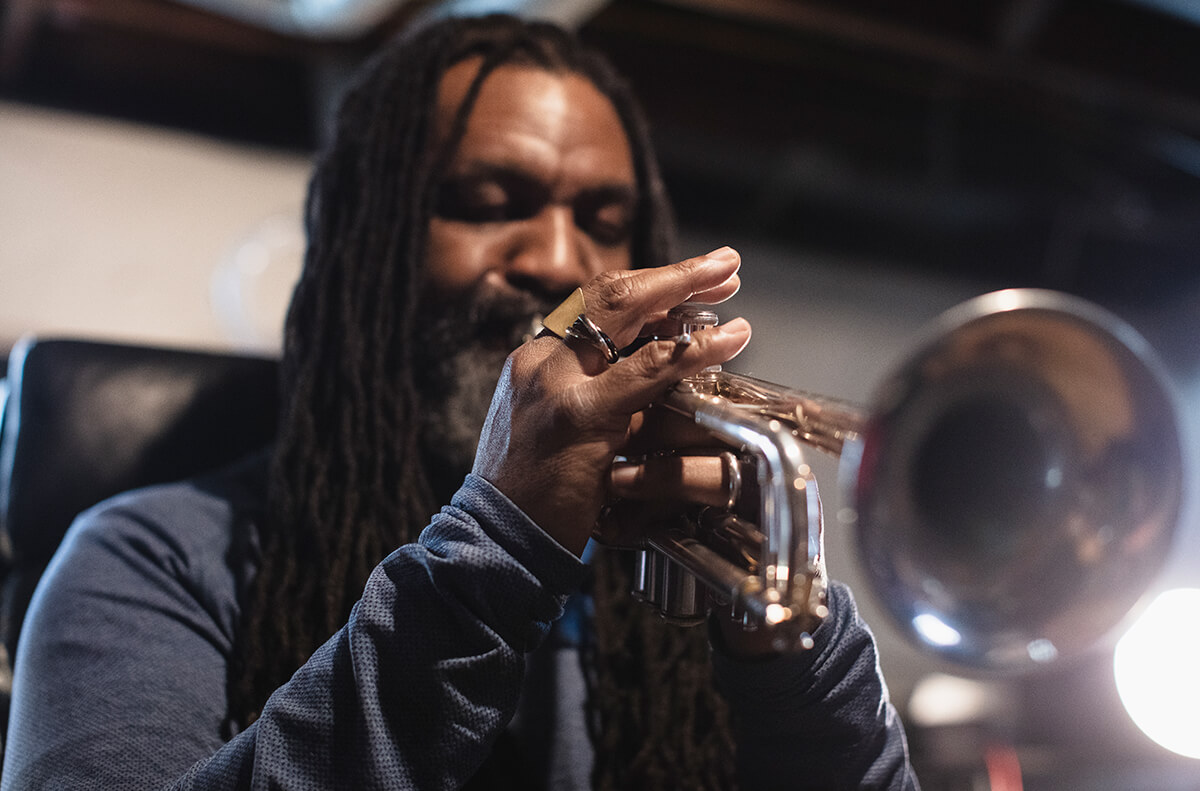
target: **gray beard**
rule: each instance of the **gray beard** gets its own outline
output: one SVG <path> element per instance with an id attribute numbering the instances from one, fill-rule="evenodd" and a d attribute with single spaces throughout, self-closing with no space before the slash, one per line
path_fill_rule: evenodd
<path id="1" fill-rule="evenodd" d="M 464 476 L 472 467 L 477 445 L 506 355 L 501 352 L 471 344 L 443 358 L 439 368 L 439 375 L 444 378 L 439 396 L 426 402 L 421 415 L 421 437 L 425 452 L 440 472 L 456 477 Z"/>
<path id="2" fill-rule="evenodd" d="M 528 294 L 500 295 L 478 288 L 462 299 L 433 305 L 433 300 L 426 300 L 415 335 L 417 344 L 413 357 L 417 365 L 416 382 L 422 401 L 420 439 L 437 500 L 446 503 L 473 465 L 478 442 L 506 356 L 540 328 L 541 317 L 558 302 Z"/>

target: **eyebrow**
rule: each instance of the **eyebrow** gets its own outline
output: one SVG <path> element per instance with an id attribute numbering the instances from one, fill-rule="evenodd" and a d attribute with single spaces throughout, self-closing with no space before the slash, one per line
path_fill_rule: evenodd
<path id="1" fill-rule="evenodd" d="M 517 179 L 541 182 L 541 178 L 531 174 L 529 170 L 517 163 L 499 163 L 481 160 L 469 160 L 458 167 L 450 166 L 442 177 L 453 179 L 493 179 L 504 180 Z M 636 182 L 620 180 L 602 182 L 586 187 L 583 192 L 592 195 L 600 194 L 613 199 L 636 201 L 639 191 Z"/>

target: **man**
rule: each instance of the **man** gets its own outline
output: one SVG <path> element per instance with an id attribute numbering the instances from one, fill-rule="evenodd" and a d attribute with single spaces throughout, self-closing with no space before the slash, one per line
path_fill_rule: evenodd
<path id="1" fill-rule="evenodd" d="M 357 788 L 551 787 L 656 788 L 733 786 L 735 742 L 745 780 L 802 765 L 800 784 L 912 787 L 902 735 L 877 673 L 873 645 L 841 588 L 815 650 L 802 657 L 735 658 L 746 646 L 730 645 L 714 660 L 736 716 L 716 687 L 705 634 L 662 625 L 630 602 L 618 553 L 601 553 L 588 599 L 564 606 L 587 575 L 579 560 L 607 495 L 612 457 L 637 438 L 637 414 L 680 378 L 733 357 L 749 339 L 749 324 L 736 319 L 686 345 L 653 341 L 614 365 L 600 345 L 542 336 L 509 353 L 553 306 L 579 285 L 598 340 L 630 345 L 682 300 L 721 301 L 737 290 L 739 258 L 728 248 L 669 266 L 670 217 L 637 108 L 607 65 L 558 30 L 491 17 L 438 24 L 380 55 L 345 97 L 334 142 L 316 167 L 306 214 L 310 248 L 288 319 L 282 375 L 283 414 L 273 455 L 206 478 L 120 497 L 82 517 L 62 547 L 32 608 L 22 640 L 4 787 Z M 579 671 L 532 659 L 525 679 L 525 654 L 540 647 L 581 654 Z M 573 717 L 561 703 L 575 693 L 587 706 Z M 756 730 L 772 719 L 800 731 Z"/>

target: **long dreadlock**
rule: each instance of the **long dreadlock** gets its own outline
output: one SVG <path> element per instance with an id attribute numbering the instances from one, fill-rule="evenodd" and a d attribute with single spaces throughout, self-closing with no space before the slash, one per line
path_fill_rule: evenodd
<path id="1" fill-rule="evenodd" d="M 254 721 L 266 700 L 346 620 L 372 568 L 395 547 L 414 540 L 437 507 L 420 448 L 421 393 L 414 376 L 414 321 L 427 234 L 440 174 L 459 142 L 481 84 L 496 66 L 514 62 L 586 76 L 613 102 L 632 144 L 640 198 L 632 241 L 634 262 L 643 267 L 673 261 L 674 226 L 644 122 L 629 90 L 604 59 L 555 27 L 495 16 L 443 21 L 378 54 L 344 95 L 333 139 L 317 164 L 306 204 L 307 256 L 286 322 L 281 388 L 285 398 L 270 476 L 267 515 L 260 529 L 261 564 L 248 594 L 228 681 L 230 730 Z M 712 687 L 704 633 L 667 626 L 629 598 L 629 575 L 620 553 L 602 551 L 594 566 L 595 627 L 581 654 L 588 686 L 588 728 L 596 748 L 596 788 L 729 788 L 732 784 L 732 744 L 725 705 Z M 432 124 L 440 78 L 452 64 L 481 55 L 482 64 L 444 147 L 432 152 Z"/>

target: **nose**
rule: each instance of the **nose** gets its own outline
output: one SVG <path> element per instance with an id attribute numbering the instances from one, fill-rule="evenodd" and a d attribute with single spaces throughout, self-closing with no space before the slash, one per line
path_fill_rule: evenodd
<path id="1" fill-rule="evenodd" d="M 576 225 L 573 210 L 568 206 L 550 204 L 524 223 L 510 252 L 506 278 L 511 285 L 529 291 L 552 294 L 568 291 L 579 286 L 595 272 L 591 252 L 584 235 Z"/>

